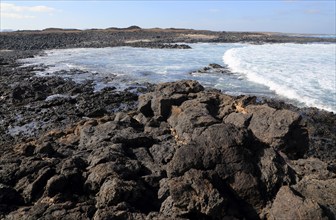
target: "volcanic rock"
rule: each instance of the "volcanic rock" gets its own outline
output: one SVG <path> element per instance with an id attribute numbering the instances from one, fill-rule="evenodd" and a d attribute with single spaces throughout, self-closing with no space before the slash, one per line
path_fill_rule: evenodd
<path id="1" fill-rule="evenodd" d="M 223 94 L 219 91 L 206 89 L 197 82 L 188 80 L 159 84 L 152 91 L 139 96 L 136 109 L 135 105 L 137 96 L 128 92 L 118 93 L 112 89 L 94 93 L 89 84 L 81 86 L 72 99 L 61 99 L 45 101 L 45 97 L 61 93 L 73 96 L 68 88 L 73 82 L 62 81 L 57 78 L 42 78 L 29 81 L 41 86 L 48 82 L 50 88 L 43 92 L 39 86 L 32 86 L 28 83 L 18 84 L 12 88 L 6 87 L 7 98 L 3 103 L 14 111 L 23 113 L 18 119 L 25 123 L 29 119 L 22 106 L 29 105 L 30 112 L 35 118 L 35 123 L 40 124 L 42 119 L 46 125 L 35 133 L 3 135 L 0 159 L 0 219 L 7 219 L 213 219 L 310 219 L 335 218 L 336 206 L 334 161 L 328 156 L 321 157 L 321 152 L 314 154 L 310 144 L 316 145 L 319 136 L 308 115 L 284 106 L 256 102 L 256 98 L 247 96 L 234 97 Z M 332 126 L 326 127 L 322 137 L 332 140 Z M 9 119 L 13 115 L 8 112 L 3 116 L 4 124 L 19 123 Z M 130 104 L 124 111 L 116 111 L 121 102 Z M 54 116 L 48 111 L 52 111 L 58 116 L 51 120 L 46 118 Z M 331 125 L 335 117 L 329 117 Z"/>

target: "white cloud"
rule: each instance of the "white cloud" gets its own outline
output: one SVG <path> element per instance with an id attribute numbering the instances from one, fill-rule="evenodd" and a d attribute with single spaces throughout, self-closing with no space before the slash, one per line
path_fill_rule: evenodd
<path id="1" fill-rule="evenodd" d="M 0 3 L 0 6 L 1 18 L 16 19 L 20 19 L 35 18 L 36 13 L 48 13 L 50 14 L 56 11 L 56 9 L 46 6 L 41 5 L 37 6 L 19 6 L 15 4 L 9 3 Z"/>
<path id="2" fill-rule="evenodd" d="M 39 5 L 41 6 L 18 6 L 14 4 L 8 3 L 0 3 L 1 8 L 1 12 L 54 12 L 55 10 L 56 9 L 50 7 Z"/>

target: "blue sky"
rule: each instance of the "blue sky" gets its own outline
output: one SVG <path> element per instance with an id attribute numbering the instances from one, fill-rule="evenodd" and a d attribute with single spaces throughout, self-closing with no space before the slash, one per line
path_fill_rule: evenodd
<path id="1" fill-rule="evenodd" d="M 1 0 L 1 29 L 42 29 L 50 27 L 86 29 L 91 28 L 126 27 L 133 25 L 137 25 L 144 28 L 156 27 L 167 28 L 171 27 L 200 29 L 222 31 L 263 31 L 296 33 L 335 34 L 336 30 L 335 0 L 320 0 L 316 1 L 310 0 L 266 0 L 254 1 L 252 0 L 240 1 L 128 1 L 10 1 Z"/>

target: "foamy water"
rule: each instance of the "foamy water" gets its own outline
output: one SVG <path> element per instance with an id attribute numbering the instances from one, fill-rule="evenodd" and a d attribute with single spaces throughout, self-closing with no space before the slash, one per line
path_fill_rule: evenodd
<path id="1" fill-rule="evenodd" d="M 316 107 L 336 112 L 336 69 L 335 65 L 336 59 L 336 49 L 335 44 L 267 44 L 263 45 L 247 45 L 243 47 L 230 49 L 224 54 L 223 59 L 233 72 L 237 72 L 245 75 L 250 81 L 262 84 L 268 87 L 279 95 L 306 104 L 307 106 Z"/>
<path id="2" fill-rule="evenodd" d="M 37 75 L 57 75 L 72 79 L 78 82 L 93 80 L 97 91 L 108 86 L 114 86 L 120 89 L 147 82 L 154 83 L 173 81 L 184 79 L 192 79 L 200 81 L 204 86 L 220 89 L 229 94 L 235 95 L 244 94 L 282 98 L 300 106 L 312 106 L 336 112 L 335 101 L 336 97 L 335 84 L 335 44 L 273 44 L 261 45 L 239 44 L 224 44 L 199 43 L 191 44 L 192 50 L 168 49 L 133 48 L 129 47 L 101 48 L 88 48 L 53 50 L 46 51 L 46 55 L 22 60 L 26 65 L 44 65 L 48 68 L 44 71 L 37 71 Z M 191 72 L 204 67 L 211 63 L 223 65 L 227 64 L 233 73 L 227 74 L 210 73 L 206 74 L 188 74 Z M 69 74 L 61 70 L 77 70 L 76 74 Z"/>

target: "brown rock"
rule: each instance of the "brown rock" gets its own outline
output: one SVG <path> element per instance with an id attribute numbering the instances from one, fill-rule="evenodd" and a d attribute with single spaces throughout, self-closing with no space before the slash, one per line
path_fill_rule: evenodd
<path id="1" fill-rule="evenodd" d="M 284 219 L 291 220 L 291 219 L 295 220 L 299 220 L 316 219 L 316 220 L 323 219 L 323 212 L 320 206 L 314 201 L 310 199 L 306 199 L 300 196 L 288 186 L 283 186 L 279 191 L 273 203 L 269 213 L 269 220 L 275 220 L 279 219 L 280 220 Z"/>

